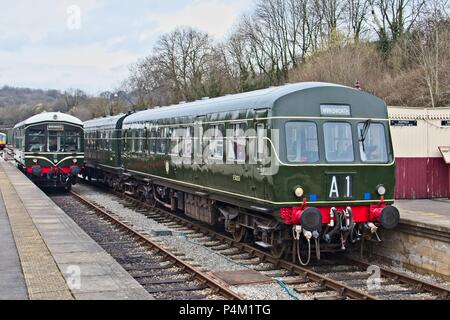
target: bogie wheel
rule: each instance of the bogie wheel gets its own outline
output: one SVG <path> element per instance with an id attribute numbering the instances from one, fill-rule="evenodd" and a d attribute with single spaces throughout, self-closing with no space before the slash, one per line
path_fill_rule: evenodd
<path id="1" fill-rule="evenodd" d="M 247 234 L 247 230 L 245 227 L 238 225 L 237 225 L 232 233 L 233 239 L 237 242 L 241 242 L 245 239 Z"/>

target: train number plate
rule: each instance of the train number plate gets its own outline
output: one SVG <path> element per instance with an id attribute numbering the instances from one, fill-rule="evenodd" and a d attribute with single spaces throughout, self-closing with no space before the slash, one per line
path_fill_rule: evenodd
<path id="1" fill-rule="evenodd" d="M 353 197 L 353 175 L 329 175 L 327 180 L 328 180 L 327 186 L 328 188 L 328 199 L 338 199 L 343 198 L 347 199 Z"/>

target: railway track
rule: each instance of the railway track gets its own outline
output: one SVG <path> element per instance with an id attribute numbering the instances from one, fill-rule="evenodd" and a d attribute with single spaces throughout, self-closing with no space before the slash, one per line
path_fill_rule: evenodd
<path id="1" fill-rule="evenodd" d="M 70 216 L 98 243 L 124 267 L 156 300 L 191 300 L 216 299 L 241 300 L 241 297 L 200 270 L 192 266 L 159 245 L 144 234 L 132 228 L 118 217 L 94 204 L 75 192 L 71 192 L 70 196 L 77 201 L 67 201 L 67 195 L 51 197 Z M 80 208 L 80 203 L 87 208 Z"/>
<path id="2" fill-rule="evenodd" d="M 368 287 L 368 279 L 370 275 L 367 270 L 371 265 L 366 262 L 345 257 L 339 257 L 333 256 L 333 260 L 326 260 L 309 267 L 303 267 L 288 261 L 276 258 L 265 252 L 247 244 L 237 242 L 225 235 L 197 222 L 160 208 L 153 206 L 121 193 L 113 192 L 116 196 L 120 198 L 125 206 L 134 209 L 148 218 L 153 220 L 174 230 L 195 232 L 187 236 L 193 239 L 202 239 L 199 243 L 218 253 L 224 255 L 240 264 L 244 264 L 250 268 L 264 263 L 269 266 L 262 270 L 254 269 L 268 274 L 272 273 L 272 277 L 277 281 L 281 278 L 284 284 L 292 286 L 297 293 L 305 294 L 314 293 L 324 293 L 314 298 L 319 300 L 324 299 L 330 300 L 357 299 L 371 300 L 386 299 L 418 299 L 423 300 L 450 299 L 450 291 L 446 288 L 388 269 L 375 266 L 380 274 L 379 281 L 375 280 L 372 287 Z"/>

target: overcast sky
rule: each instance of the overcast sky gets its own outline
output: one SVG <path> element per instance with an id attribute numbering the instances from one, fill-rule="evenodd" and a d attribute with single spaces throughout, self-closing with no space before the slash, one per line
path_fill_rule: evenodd
<path id="1" fill-rule="evenodd" d="M 118 87 L 128 73 L 128 67 L 138 59 L 149 54 L 158 37 L 163 33 L 172 31 L 178 26 L 191 26 L 208 32 L 217 40 L 224 39 L 240 15 L 248 11 L 252 4 L 253 0 L 132 0 L 128 1 L 112 0 L 42 0 L 38 1 L 22 0 L 0 0 L 0 85 L 64 90 L 70 88 L 80 88 L 91 94 L 95 94 Z M 76 19 L 80 10 L 80 19 Z"/>

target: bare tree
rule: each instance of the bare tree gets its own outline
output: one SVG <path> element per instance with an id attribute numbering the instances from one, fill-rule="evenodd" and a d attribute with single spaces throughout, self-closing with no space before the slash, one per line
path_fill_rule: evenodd
<path id="1" fill-rule="evenodd" d="M 389 36 L 391 41 L 395 43 L 399 39 L 406 33 L 409 33 L 412 28 L 422 15 L 426 0 L 370 0 L 370 4 L 372 8 L 372 13 L 377 24 L 378 29 L 377 32 L 381 32 Z"/>
<path id="2" fill-rule="evenodd" d="M 367 29 L 367 25 L 366 20 L 368 16 L 369 12 L 370 5 L 369 0 L 346 0 L 346 6 L 345 10 L 348 17 L 348 26 L 352 34 L 352 36 L 355 42 L 359 42 L 361 38 L 362 33 L 364 33 Z"/>
<path id="3" fill-rule="evenodd" d="M 433 16 L 414 31 L 411 42 L 412 52 L 413 56 L 418 67 L 420 68 L 422 77 L 426 85 L 429 96 L 431 107 L 435 108 L 442 105 L 445 91 L 450 85 L 450 77 L 449 73 L 450 63 L 450 21 L 443 17 L 443 12 L 436 7 Z"/>

